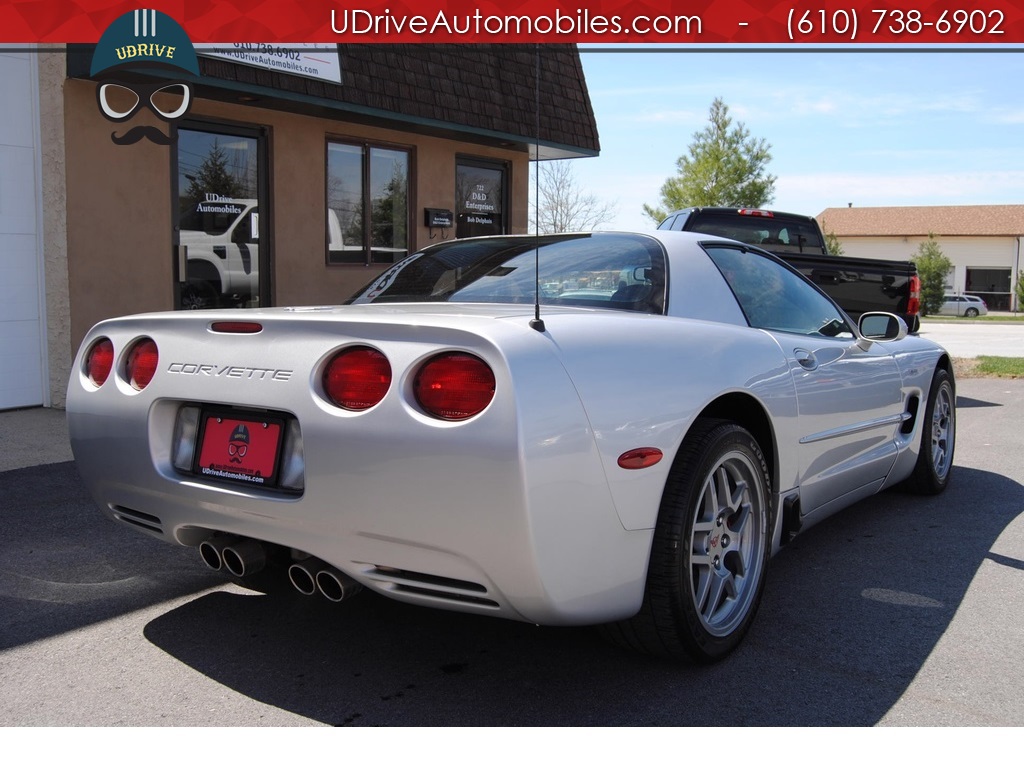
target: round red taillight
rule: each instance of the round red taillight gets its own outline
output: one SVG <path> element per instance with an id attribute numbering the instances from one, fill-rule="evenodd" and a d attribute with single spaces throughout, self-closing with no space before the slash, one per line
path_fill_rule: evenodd
<path id="1" fill-rule="evenodd" d="M 495 379 L 492 369 L 481 359 L 465 353 L 445 353 L 431 359 L 421 367 L 415 378 L 414 385 L 415 396 L 421 407 L 432 416 L 446 420 L 463 420 L 475 416 L 486 408 L 493 399 L 495 391 Z"/>
<path id="2" fill-rule="evenodd" d="M 353 347 L 341 351 L 328 362 L 323 375 L 323 387 L 327 396 L 335 405 L 348 410 L 365 410 L 374 406 L 381 401 L 389 389 L 392 379 L 391 367 L 386 357 L 380 351 L 367 347 Z"/>
<path id="3" fill-rule="evenodd" d="M 151 382 L 156 372 L 158 364 L 158 353 L 157 346 L 153 340 L 147 338 L 138 340 L 131 348 L 127 357 L 126 374 L 131 386 L 137 390 L 142 390 Z"/>
<path id="4" fill-rule="evenodd" d="M 109 339 L 103 338 L 93 344 L 86 357 L 86 374 L 91 382 L 97 387 L 102 386 L 107 379 L 113 367 L 114 353 L 113 344 Z"/>

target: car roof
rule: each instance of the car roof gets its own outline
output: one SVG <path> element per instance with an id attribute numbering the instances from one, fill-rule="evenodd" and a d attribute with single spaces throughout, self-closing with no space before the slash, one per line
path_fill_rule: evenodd
<path id="1" fill-rule="evenodd" d="M 812 216 L 808 215 L 754 206 L 739 206 L 733 207 L 711 206 L 695 206 L 672 211 L 667 214 L 666 218 L 682 213 L 703 212 L 722 214 L 735 214 L 739 211 L 762 211 L 772 214 L 773 217 L 788 218 L 808 221 L 816 219 Z"/>

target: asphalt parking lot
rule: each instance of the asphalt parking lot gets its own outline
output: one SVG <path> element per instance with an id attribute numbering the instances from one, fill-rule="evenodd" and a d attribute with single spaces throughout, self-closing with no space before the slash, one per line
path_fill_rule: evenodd
<path id="1" fill-rule="evenodd" d="M 976 321 L 945 322 L 925 319 L 919 335 L 942 344 L 953 357 L 1001 356 L 1006 357 L 1024 357 L 1024 322 L 1008 322 Z"/>
<path id="2" fill-rule="evenodd" d="M 366 593 L 339 605 L 298 595 L 266 596 L 234 587 L 203 567 L 195 551 L 172 547 L 107 521 L 86 494 L 67 451 L 60 411 L 0 412 L 0 514 L 4 522 L 0 556 L 0 726 L 576 725 L 771 726 L 1023 726 L 1024 714 L 1024 446 L 1024 380 L 966 379 L 959 382 L 955 476 L 946 495 L 926 499 L 891 491 L 855 506 L 804 534 L 773 560 L 759 619 L 739 652 L 713 667 L 674 666 L 611 648 L 589 629 L 546 628 L 406 606 Z"/>

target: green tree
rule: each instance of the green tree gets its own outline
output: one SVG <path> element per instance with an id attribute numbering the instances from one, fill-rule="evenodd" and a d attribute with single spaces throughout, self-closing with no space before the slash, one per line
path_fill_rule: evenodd
<path id="1" fill-rule="evenodd" d="M 1024 270 L 1018 271 L 1015 286 L 1015 290 L 1017 301 L 1017 311 L 1024 311 Z"/>
<path id="2" fill-rule="evenodd" d="M 827 253 L 831 255 L 840 256 L 846 254 L 840 240 L 834 232 L 828 229 L 823 220 L 822 225 L 825 238 L 825 248 Z"/>
<path id="3" fill-rule="evenodd" d="M 929 233 L 928 240 L 920 244 L 916 253 L 911 259 L 917 267 L 919 278 L 921 282 L 921 297 L 922 315 L 936 314 L 942 306 L 945 291 L 946 277 L 953 267 L 952 261 L 945 256 L 934 233 Z"/>
<path id="4" fill-rule="evenodd" d="M 753 139 L 743 123 L 733 124 L 728 107 L 719 97 L 711 104 L 708 123 L 704 129 L 695 133 L 687 154 L 679 157 L 677 161 L 678 174 L 666 180 L 660 191 L 661 199 L 658 208 L 644 204 L 644 214 L 659 224 L 672 210 L 693 206 L 760 207 L 773 201 L 775 176 L 767 173 L 767 167 L 772 158 L 769 144 L 763 139 Z"/>
<path id="5" fill-rule="evenodd" d="M 197 203 L 207 199 L 207 194 L 214 194 L 226 198 L 246 198 L 244 186 L 228 168 L 226 152 L 215 142 L 194 175 L 187 175 L 189 185 L 183 198 L 183 210 L 194 208 Z"/>
<path id="6" fill-rule="evenodd" d="M 405 170 L 399 163 L 394 163 L 392 175 L 381 195 L 372 201 L 371 210 L 371 247 L 394 248 L 403 248 L 407 247 L 408 185 Z"/>

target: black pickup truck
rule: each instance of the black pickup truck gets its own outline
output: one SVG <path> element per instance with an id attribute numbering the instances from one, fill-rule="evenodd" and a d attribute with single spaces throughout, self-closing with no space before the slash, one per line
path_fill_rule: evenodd
<path id="1" fill-rule="evenodd" d="M 657 228 L 663 230 L 692 231 L 718 235 L 758 246 L 790 264 L 823 290 L 856 322 L 863 313 L 870 311 L 887 311 L 903 317 L 912 333 L 919 329 L 920 282 L 913 262 L 844 257 L 828 254 L 824 236 L 815 217 L 760 209 L 695 207 L 670 213 Z"/>

